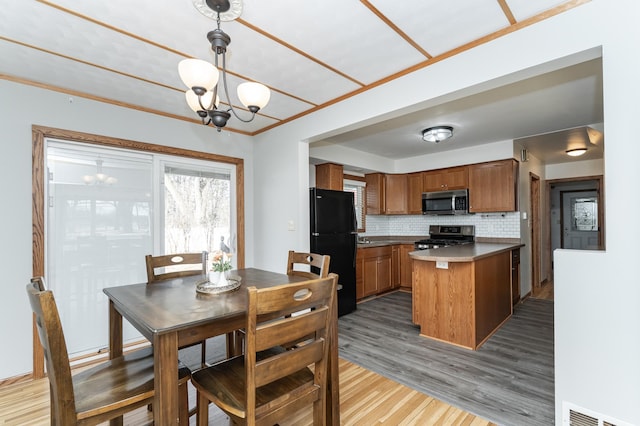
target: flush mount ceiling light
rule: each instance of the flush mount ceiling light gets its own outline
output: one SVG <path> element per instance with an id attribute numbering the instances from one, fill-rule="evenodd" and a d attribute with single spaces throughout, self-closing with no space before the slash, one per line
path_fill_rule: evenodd
<path id="1" fill-rule="evenodd" d="M 238 119 L 243 122 L 249 122 L 253 120 L 257 112 L 267 104 L 270 98 L 270 90 L 264 85 L 254 82 L 246 82 L 239 85 L 237 89 L 238 97 L 242 103 L 252 114 L 249 119 L 243 119 L 236 112 L 231 103 L 228 92 L 226 78 L 226 51 L 231 40 L 229 36 L 220 29 L 220 21 L 230 21 L 239 17 L 242 11 L 242 0 L 193 0 L 194 6 L 205 16 L 216 19 L 218 27 L 208 33 L 207 37 L 215 54 L 215 64 L 198 59 L 185 59 L 180 62 L 178 68 L 179 74 L 184 84 L 189 88 L 185 94 L 187 103 L 192 110 L 196 112 L 206 126 L 211 124 L 217 128 L 218 132 L 224 127 L 231 116 L 230 112 Z M 226 110 L 219 109 L 220 101 L 218 94 L 219 82 L 219 56 L 222 63 L 222 80 L 226 102 L 230 107 Z"/>
<path id="2" fill-rule="evenodd" d="M 579 148 L 575 149 L 571 149 L 566 151 L 566 154 L 574 157 L 583 155 L 587 150 L 586 148 Z"/>
<path id="3" fill-rule="evenodd" d="M 452 137 L 453 133 L 453 128 L 449 126 L 435 126 L 423 130 L 422 135 L 423 140 L 428 142 L 437 143 L 443 141 Z"/>

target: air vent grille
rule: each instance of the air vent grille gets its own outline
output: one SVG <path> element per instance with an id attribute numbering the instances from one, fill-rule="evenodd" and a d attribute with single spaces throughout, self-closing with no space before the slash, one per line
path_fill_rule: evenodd
<path id="1" fill-rule="evenodd" d="M 598 419 L 579 412 L 574 410 L 569 410 L 569 416 L 570 426 L 599 426 Z"/>
<path id="2" fill-rule="evenodd" d="M 614 419 L 610 416 L 607 416 L 572 404 L 565 401 L 563 403 L 562 418 L 563 416 L 562 424 L 568 426 L 632 426 L 631 424 Z"/>

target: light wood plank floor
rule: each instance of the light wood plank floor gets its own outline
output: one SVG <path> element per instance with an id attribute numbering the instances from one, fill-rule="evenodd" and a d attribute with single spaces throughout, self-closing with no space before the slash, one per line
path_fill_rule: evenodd
<path id="1" fill-rule="evenodd" d="M 340 408 L 342 425 L 456 425 L 485 426 L 494 424 L 412 389 L 342 359 L 340 363 Z M 49 406 L 48 379 L 42 379 L 0 387 L 0 425 L 49 425 Z M 142 408 L 125 417 L 125 425 L 140 425 L 148 423 L 152 418 L 146 408 Z M 286 422 L 281 423 L 282 426 L 312 425 L 311 410 L 307 410 Z M 228 418 L 214 406 L 210 405 L 210 425 L 228 425 Z M 195 416 L 190 419 L 190 425 L 195 425 Z M 192 403 L 194 399 L 194 392 L 191 392 Z"/>
<path id="2" fill-rule="evenodd" d="M 536 290 L 535 295 L 530 296 L 533 298 L 553 301 L 554 299 L 554 285 L 553 281 L 551 281 L 543 284 L 540 289 Z"/>

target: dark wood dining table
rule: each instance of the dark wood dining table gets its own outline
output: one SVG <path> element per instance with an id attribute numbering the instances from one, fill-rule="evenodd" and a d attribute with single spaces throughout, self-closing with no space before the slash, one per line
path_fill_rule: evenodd
<path id="1" fill-rule="evenodd" d="M 252 268 L 233 270 L 231 274 L 241 278 L 241 287 L 230 292 L 218 294 L 203 294 L 196 291 L 196 284 L 206 278 L 201 275 L 157 282 L 152 285 L 144 283 L 105 288 L 104 292 L 109 299 L 109 336 L 110 358 L 120 356 L 123 351 L 122 318 L 128 321 L 154 346 L 155 393 L 153 411 L 154 425 L 178 425 L 178 349 L 214 336 L 229 333 L 244 327 L 246 319 L 246 288 L 250 286 L 261 288 L 302 281 L 306 278 Z M 336 316 L 332 322 L 327 393 L 327 425 L 340 425 L 339 405 L 338 356 L 337 333 L 337 307 L 333 307 Z"/>

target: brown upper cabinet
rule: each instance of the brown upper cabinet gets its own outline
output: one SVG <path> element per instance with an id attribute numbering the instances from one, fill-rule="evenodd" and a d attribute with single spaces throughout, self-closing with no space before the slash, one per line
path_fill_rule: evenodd
<path id="1" fill-rule="evenodd" d="M 416 173 L 411 173 L 407 175 L 407 213 L 413 215 L 422 213 L 423 174 L 421 171 Z"/>
<path id="2" fill-rule="evenodd" d="M 366 214 L 376 215 L 385 213 L 385 174 L 380 173 L 365 174 L 366 192 Z"/>
<path id="3" fill-rule="evenodd" d="M 469 168 L 469 211 L 474 213 L 487 212 L 511 212 L 517 210 L 518 162 L 512 158 L 507 160 L 495 161 L 470 165 Z"/>
<path id="4" fill-rule="evenodd" d="M 469 183 L 468 168 L 467 166 L 461 166 L 442 169 L 422 172 L 423 182 L 423 192 L 429 192 L 450 190 L 459 189 L 466 189 Z"/>
<path id="5" fill-rule="evenodd" d="M 316 188 L 343 191 L 343 166 L 341 165 L 330 163 L 326 163 L 324 164 L 316 165 Z"/>
<path id="6" fill-rule="evenodd" d="M 387 174 L 385 177 L 385 214 L 407 214 L 407 174 Z"/>
<path id="7" fill-rule="evenodd" d="M 366 189 L 367 214 L 407 214 L 407 188 L 408 182 L 406 174 L 391 174 L 374 173 L 365 175 Z"/>
<path id="8" fill-rule="evenodd" d="M 469 189 L 469 212 L 473 213 L 492 212 L 511 212 L 517 210 L 517 197 L 518 163 L 515 159 L 508 159 L 464 166 L 405 174 L 393 174 L 373 173 L 365 175 L 367 206 L 366 214 L 376 215 L 387 214 L 410 214 L 414 215 L 422 213 L 422 193 L 450 190 Z"/>

